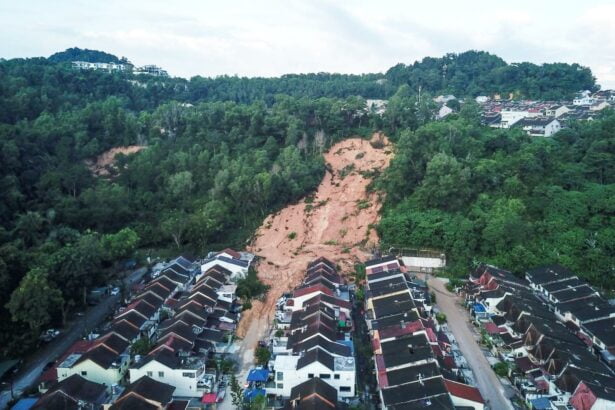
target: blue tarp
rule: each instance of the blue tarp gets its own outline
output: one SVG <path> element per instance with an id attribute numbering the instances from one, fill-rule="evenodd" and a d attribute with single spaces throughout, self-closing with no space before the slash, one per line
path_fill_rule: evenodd
<path id="1" fill-rule="evenodd" d="M 548 410 L 552 409 L 551 403 L 549 399 L 546 397 L 541 397 L 529 401 L 532 405 L 532 408 L 536 410 Z"/>
<path id="2" fill-rule="evenodd" d="M 247 377 L 247 381 L 250 382 L 266 382 L 268 379 L 269 374 L 269 370 L 267 369 L 251 369 Z"/>
<path id="3" fill-rule="evenodd" d="M 473 306 L 474 311 L 477 313 L 485 313 L 486 311 L 485 307 L 481 304 L 479 303 L 475 303 Z"/>
<path id="4" fill-rule="evenodd" d="M 21 399 L 10 409 L 13 410 L 27 410 L 31 409 L 38 400 L 38 398 L 23 398 L 25 399 Z"/>
<path id="5" fill-rule="evenodd" d="M 266 396 L 266 392 L 265 389 L 262 389 L 255 388 L 251 389 L 248 389 L 244 391 L 244 396 L 248 401 L 252 401 L 254 399 L 259 395 Z"/>

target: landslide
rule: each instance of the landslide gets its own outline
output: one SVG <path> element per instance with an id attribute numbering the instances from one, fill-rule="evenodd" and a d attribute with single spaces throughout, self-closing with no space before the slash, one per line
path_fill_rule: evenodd
<path id="1" fill-rule="evenodd" d="M 374 177 L 388 166 L 392 155 L 388 140 L 383 134 L 375 133 L 371 141 L 359 138 L 347 139 L 336 144 L 324 155 L 327 171 L 315 194 L 268 216 L 258 230 L 248 250 L 259 256 L 258 275 L 263 282 L 271 287 L 264 301 L 255 301 L 251 310 L 244 312 L 237 332 L 238 336 L 243 337 L 245 347 L 251 347 L 264 336 L 271 322 L 277 299 L 283 294 L 301 283 L 309 261 L 323 255 L 340 266 L 342 274 L 352 272 L 355 263 L 370 257 L 369 249 L 377 245 L 379 239 L 374 226 L 378 221 L 383 198 L 380 193 L 374 191 L 368 192 L 367 187 Z"/>

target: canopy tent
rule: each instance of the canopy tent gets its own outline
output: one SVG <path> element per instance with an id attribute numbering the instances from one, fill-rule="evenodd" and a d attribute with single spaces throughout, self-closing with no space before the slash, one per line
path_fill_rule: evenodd
<path id="1" fill-rule="evenodd" d="M 257 397 L 261 395 L 266 397 L 266 393 L 265 389 L 262 389 L 254 388 L 252 389 L 248 389 L 244 391 L 244 396 L 246 400 L 251 401 L 255 399 Z"/>
<path id="2" fill-rule="evenodd" d="M 268 379 L 269 374 L 269 370 L 267 369 L 251 369 L 247 377 L 247 381 L 250 382 L 266 382 Z"/>
<path id="3" fill-rule="evenodd" d="M 201 401 L 203 403 L 207 404 L 211 404 L 216 403 L 217 395 L 216 393 L 205 393 L 202 398 Z"/>

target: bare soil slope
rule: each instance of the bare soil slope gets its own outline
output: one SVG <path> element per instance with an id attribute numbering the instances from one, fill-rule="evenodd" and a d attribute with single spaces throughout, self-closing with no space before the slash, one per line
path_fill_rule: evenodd
<path id="1" fill-rule="evenodd" d="M 90 160 L 86 161 L 86 164 L 92 173 L 97 176 L 106 176 L 110 174 L 109 169 L 114 166 L 115 158 L 118 154 L 130 155 L 138 152 L 147 147 L 144 146 L 135 145 L 130 146 L 114 147 L 98 156 L 95 161 Z"/>
<path id="2" fill-rule="evenodd" d="M 255 344 L 267 331 L 271 322 L 276 300 L 284 293 L 298 285 L 303 278 L 308 262 L 323 255 L 341 266 L 341 273 L 352 271 L 355 262 L 365 260 L 369 255 L 366 250 L 377 243 L 378 237 L 372 225 L 378 221 L 381 202 L 377 192 L 366 193 L 366 188 L 371 181 L 374 173 L 382 170 L 388 166 L 391 156 L 388 140 L 382 134 L 376 134 L 372 140 L 383 142 L 384 148 L 374 148 L 369 141 L 358 138 L 347 139 L 334 145 L 325 155 L 328 170 L 312 199 L 303 200 L 267 217 L 257 232 L 249 250 L 261 258 L 258 269 L 260 279 L 271 287 L 264 302 L 254 302 L 252 309 L 245 313 L 240 323 L 237 334 L 244 339 L 242 349 L 252 349 Z"/>

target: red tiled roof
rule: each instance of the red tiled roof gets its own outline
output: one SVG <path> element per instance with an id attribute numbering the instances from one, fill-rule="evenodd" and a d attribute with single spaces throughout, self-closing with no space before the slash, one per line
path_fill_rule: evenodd
<path id="1" fill-rule="evenodd" d="M 456 364 L 453 356 L 445 356 L 443 359 L 443 364 L 447 369 L 452 370 L 458 367 L 457 366 Z"/>
<path id="2" fill-rule="evenodd" d="M 413 333 L 424 328 L 423 323 L 419 320 L 407 323 L 403 328 L 396 325 L 387 327 L 379 331 L 379 335 L 381 339 L 385 339 Z"/>
<path id="3" fill-rule="evenodd" d="M 386 371 L 386 366 L 384 362 L 384 359 L 382 354 L 376 354 L 375 356 L 376 370 L 379 371 Z"/>
<path id="4" fill-rule="evenodd" d="M 502 333 L 502 329 L 499 328 L 496 324 L 492 322 L 489 322 L 484 325 L 484 326 L 487 333 L 492 334 L 498 334 Z"/>
<path id="5" fill-rule="evenodd" d="M 445 385 L 450 394 L 456 397 L 463 398 L 467 400 L 479 403 L 484 403 L 482 396 L 477 388 L 464 384 L 456 382 L 446 379 L 444 379 Z"/>
<path id="6" fill-rule="evenodd" d="M 320 291 L 321 292 L 326 294 L 330 296 L 333 296 L 333 291 L 325 286 L 321 284 L 316 285 L 298 289 L 293 292 L 293 297 L 299 297 Z"/>
<path id="7" fill-rule="evenodd" d="M 225 253 L 232 256 L 235 259 L 239 259 L 241 258 L 241 254 L 238 252 L 230 248 L 226 248 L 219 253 Z"/>
<path id="8" fill-rule="evenodd" d="M 431 327 L 428 327 L 424 330 L 426 330 L 427 336 L 430 342 L 437 342 L 437 338 L 435 334 L 435 333 Z"/>

